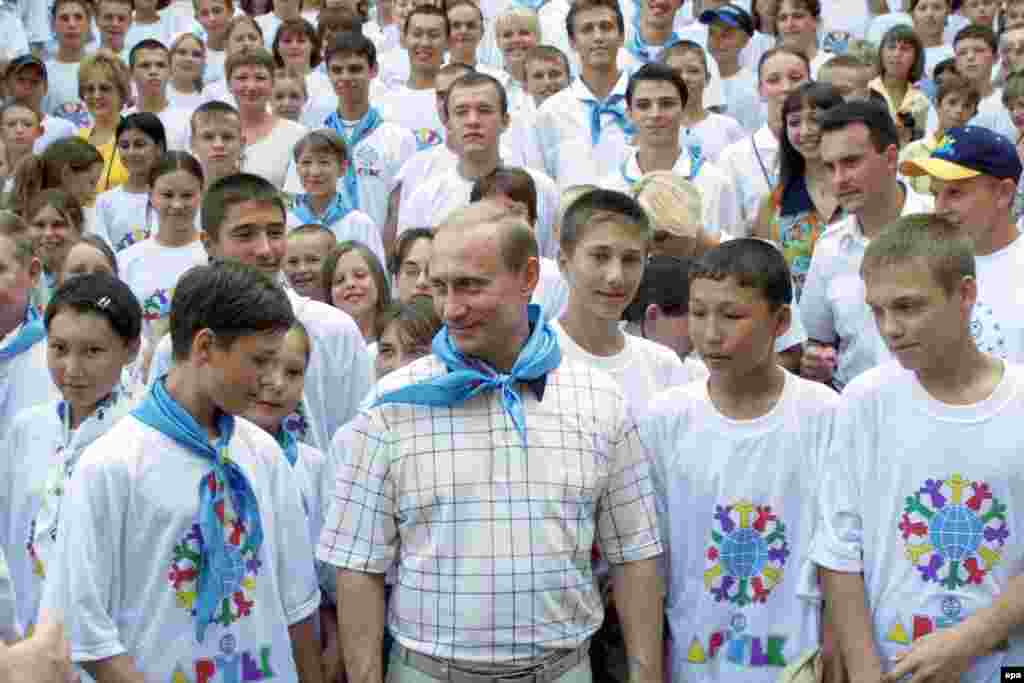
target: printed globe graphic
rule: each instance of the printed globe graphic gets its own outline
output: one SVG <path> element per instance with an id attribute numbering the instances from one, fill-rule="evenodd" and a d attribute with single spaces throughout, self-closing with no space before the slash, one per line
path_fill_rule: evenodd
<path id="1" fill-rule="evenodd" d="M 929 539 L 940 555 L 949 560 L 959 561 L 973 555 L 977 550 L 982 540 L 983 524 L 974 512 L 962 505 L 950 505 L 938 511 L 931 521 L 929 532 Z"/>
<path id="2" fill-rule="evenodd" d="M 741 528 L 725 537 L 721 546 L 721 555 L 722 563 L 730 574 L 737 578 L 749 578 L 760 573 L 767 560 L 768 554 L 768 549 L 761 535 L 753 529 Z"/>

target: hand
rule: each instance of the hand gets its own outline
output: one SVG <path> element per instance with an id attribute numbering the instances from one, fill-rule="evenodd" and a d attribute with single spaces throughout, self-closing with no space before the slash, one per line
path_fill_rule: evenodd
<path id="1" fill-rule="evenodd" d="M 1018 141 L 1016 145 L 1016 150 L 1019 158 L 1024 162 L 1024 137 L 1021 137 Z"/>
<path id="2" fill-rule="evenodd" d="M 801 374 L 804 378 L 825 383 L 831 381 L 837 362 L 837 354 L 833 347 L 810 341 L 805 345 L 801 365 Z"/>
<path id="3" fill-rule="evenodd" d="M 7 649 L 3 656 L 2 668 L 7 675 L 6 681 L 10 683 L 66 683 L 78 677 L 73 675 L 70 659 L 70 647 L 65 638 L 63 625 L 58 622 L 50 624 L 42 614 L 31 638 L 21 641 Z"/>
<path id="4" fill-rule="evenodd" d="M 895 665 L 890 672 L 882 677 L 882 683 L 896 683 L 908 676 L 908 683 L 958 683 L 970 666 L 973 653 L 969 644 L 961 629 L 950 628 L 936 631 L 914 642 L 910 650 L 894 657 Z"/>

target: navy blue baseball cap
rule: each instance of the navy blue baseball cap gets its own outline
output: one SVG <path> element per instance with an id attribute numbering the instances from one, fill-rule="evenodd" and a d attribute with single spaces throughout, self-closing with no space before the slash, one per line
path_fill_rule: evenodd
<path id="1" fill-rule="evenodd" d="M 751 16 L 744 8 L 732 3 L 730 3 L 713 10 L 706 10 L 700 14 L 699 19 L 701 23 L 709 25 L 716 21 L 720 21 L 728 25 L 741 29 L 751 37 L 754 33 L 754 24 Z"/>
<path id="2" fill-rule="evenodd" d="M 900 169 L 905 176 L 929 176 L 943 180 L 955 181 L 985 175 L 1000 179 L 1012 179 L 1017 183 L 1022 173 L 1022 166 L 1015 146 L 1008 138 L 985 127 L 977 126 L 967 126 L 948 129 L 929 157 L 904 161 Z"/>

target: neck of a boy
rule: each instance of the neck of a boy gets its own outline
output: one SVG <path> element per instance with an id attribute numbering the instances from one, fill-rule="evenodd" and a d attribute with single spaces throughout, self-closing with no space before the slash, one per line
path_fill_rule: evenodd
<path id="1" fill-rule="evenodd" d="M 352 101 L 347 99 L 339 98 L 337 112 L 340 118 L 346 121 L 359 121 L 367 114 L 369 107 L 369 100 Z"/>
<path id="2" fill-rule="evenodd" d="M 217 425 L 217 420 L 220 410 L 211 398 L 203 393 L 199 388 L 200 384 L 196 375 L 198 371 L 192 367 L 189 361 L 173 365 L 168 374 L 165 383 L 166 389 L 171 398 L 193 417 L 198 424 L 205 429 L 211 441 L 219 438 L 220 434 Z"/>
<path id="3" fill-rule="evenodd" d="M 7 157 L 8 167 L 11 171 L 12 174 L 21 160 L 32 153 L 32 147 L 22 148 L 17 148 L 10 144 L 7 148 Z"/>
<path id="4" fill-rule="evenodd" d="M 172 248 L 185 246 L 194 242 L 198 239 L 193 220 L 187 223 L 173 224 L 161 219 L 158 231 L 155 237 L 157 243 L 162 246 Z"/>
<path id="5" fill-rule="evenodd" d="M 138 105 L 138 111 L 159 114 L 166 110 L 169 104 L 165 91 L 162 89 L 156 93 L 143 94 Z"/>
<path id="6" fill-rule="evenodd" d="M 82 46 L 72 47 L 64 45 L 59 45 L 57 53 L 57 61 L 61 63 L 77 63 L 81 61 L 84 55 L 84 47 Z"/>
<path id="7" fill-rule="evenodd" d="M 647 16 L 642 16 L 639 25 L 640 38 L 648 45 L 653 46 L 662 46 L 668 41 L 671 35 L 673 26 L 672 20 L 667 22 L 659 18 L 655 18 Z"/>
<path id="8" fill-rule="evenodd" d="M 869 201 L 857 216 L 864 237 L 870 240 L 878 236 L 888 224 L 900 217 L 907 197 L 905 187 L 894 179 L 886 192 L 875 201 Z"/>
<path id="9" fill-rule="evenodd" d="M 81 405 L 68 401 L 66 404 L 69 414 L 69 425 L 72 430 L 76 429 L 90 416 L 95 412 L 96 404 Z"/>
<path id="10" fill-rule="evenodd" d="M 496 147 L 477 153 L 461 156 L 458 163 L 458 171 L 461 176 L 468 180 L 474 181 L 491 173 L 497 168 L 500 163 L 500 156 L 498 148 Z"/>
<path id="11" fill-rule="evenodd" d="M 249 105 L 240 107 L 238 111 L 240 120 L 243 128 L 243 137 L 249 140 L 254 140 L 259 139 L 260 135 L 245 135 L 251 131 L 258 133 L 262 132 L 262 129 L 270 125 L 273 119 L 273 115 L 264 103 L 262 106 L 258 105 Z"/>
<path id="12" fill-rule="evenodd" d="M 175 76 L 173 74 L 169 82 L 169 86 L 179 93 L 186 94 L 198 92 L 196 81 L 192 78 L 181 76 Z"/>
<path id="13" fill-rule="evenodd" d="M 721 79 L 728 79 L 737 75 L 741 69 L 738 52 L 733 54 L 720 56 L 716 60 L 719 70 Z"/>
<path id="14" fill-rule="evenodd" d="M 576 301 L 574 293 L 570 291 L 569 301 L 565 312 L 559 320 L 562 327 L 575 343 L 589 353 L 596 356 L 611 356 L 623 351 L 626 343 L 625 335 L 620 328 L 617 320 L 600 319 L 588 312 Z"/>
<path id="15" fill-rule="evenodd" d="M 324 193 L 326 194 L 307 195 L 309 204 L 310 206 L 316 214 L 321 215 L 331 203 L 335 196 L 335 193 Z"/>
<path id="16" fill-rule="evenodd" d="M 598 69 L 592 66 L 586 66 L 581 67 L 580 78 L 594 96 L 600 101 L 604 101 L 610 94 L 613 90 L 619 79 L 620 73 L 617 67 L 604 68 Z"/>
<path id="17" fill-rule="evenodd" d="M 681 153 L 677 137 L 675 143 L 660 145 L 643 145 L 638 148 L 637 157 L 637 163 L 640 170 L 644 174 L 656 171 L 672 171 Z"/>
<path id="18" fill-rule="evenodd" d="M 980 96 L 980 100 L 983 100 L 992 94 L 994 90 L 991 78 L 991 72 L 989 72 L 988 76 L 975 83 L 975 86 L 978 91 Z"/>
<path id="19" fill-rule="evenodd" d="M 709 395 L 716 409 L 725 417 L 736 420 L 752 420 L 763 416 L 770 412 L 779 401 L 785 386 L 785 371 L 777 364 L 774 352 L 770 362 L 740 376 L 733 376 L 723 373 L 712 372 L 708 382 Z"/>
<path id="20" fill-rule="evenodd" d="M 1004 372 L 1004 365 L 1000 360 L 979 351 L 975 345 L 971 336 L 967 333 L 962 340 L 961 349 L 954 349 L 933 367 L 916 371 L 917 378 L 927 393 L 940 402 L 950 405 L 972 405 L 985 400 L 991 396 L 1002 379 Z"/>
<path id="21" fill-rule="evenodd" d="M 434 89 L 436 86 L 436 77 L 439 69 L 431 67 L 432 68 L 415 68 L 411 69 L 409 78 L 407 82 L 407 87 L 412 90 L 423 90 Z"/>

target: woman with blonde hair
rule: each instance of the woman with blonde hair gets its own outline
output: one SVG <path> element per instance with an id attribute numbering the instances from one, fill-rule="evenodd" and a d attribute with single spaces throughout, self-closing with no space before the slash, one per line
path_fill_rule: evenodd
<path id="1" fill-rule="evenodd" d="M 534 108 L 533 101 L 526 91 L 526 56 L 530 49 L 541 43 L 542 35 L 537 11 L 518 5 L 512 5 L 496 17 L 493 27 L 494 39 L 501 54 L 504 68 L 500 79 L 506 90 L 510 112 L 515 112 L 524 106 L 528 110 Z"/>
<path id="2" fill-rule="evenodd" d="M 97 187 L 97 192 L 103 192 L 123 184 L 128 178 L 128 173 L 119 156 L 116 146 L 116 132 L 121 119 L 121 113 L 131 97 L 131 80 L 128 68 L 116 54 L 106 49 L 101 49 L 82 60 L 79 72 L 79 95 L 85 103 L 93 122 L 93 126 L 79 129 L 76 135 L 94 146 L 103 158 L 104 166 Z"/>

